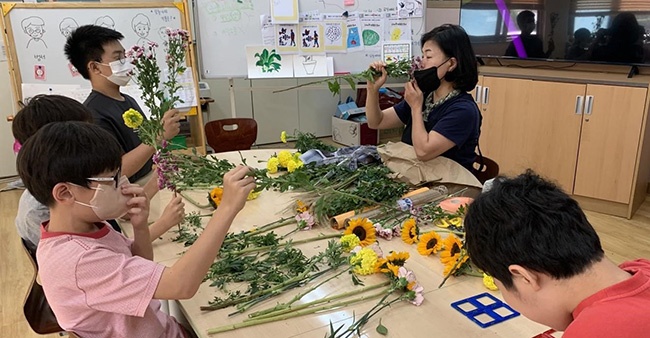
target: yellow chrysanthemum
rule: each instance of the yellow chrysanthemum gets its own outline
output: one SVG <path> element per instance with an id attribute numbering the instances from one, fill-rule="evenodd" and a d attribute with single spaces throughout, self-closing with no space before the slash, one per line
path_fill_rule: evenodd
<path id="1" fill-rule="evenodd" d="M 359 245 L 360 245 L 360 241 L 358 237 L 356 235 L 352 234 L 348 234 L 341 237 L 340 242 L 342 247 L 344 251 L 349 252 L 354 248 Z"/>
<path id="2" fill-rule="evenodd" d="M 215 207 L 219 206 L 222 201 L 223 193 L 223 188 L 221 187 L 215 187 L 210 193 L 210 199 L 211 199 L 213 203 L 212 202 L 213 207 Z M 262 191 L 258 192 L 252 191 L 247 195 L 247 200 L 253 200 L 257 198 L 258 198 Z"/>
<path id="3" fill-rule="evenodd" d="M 309 210 L 309 206 L 300 200 L 297 200 L 296 203 L 296 212 L 300 214 Z"/>
<path id="4" fill-rule="evenodd" d="M 282 131 L 281 134 L 280 138 L 282 143 L 287 143 L 287 135 L 286 131 Z"/>
<path id="5" fill-rule="evenodd" d="M 421 236 L 417 248 L 418 252 L 422 255 L 426 256 L 430 255 L 435 254 L 440 250 L 441 250 L 443 246 L 442 239 L 438 233 L 434 231 L 431 231 Z"/>
<path id="6" fill-rule="evenodd" d="M 293 159 L 297 161 L 300 160 L 300 156 L 303 155 L 299 152 L 295 152 L 294 154 L 293 152 Z"/>
<path id="7" fill-rule="evenodd" d="M 344 233 L 345 235 L 352 234 L 356 235 L 360 241 L 360 245 L 364 247 L 368 246 L 376 242 L 376 236 L 374 227 L 372 222 L 371 222 L 366 218 L 354 218 L 349 221 L 349 224 Z"/>
<path id="8" fill-rule="evenodd" d="M 289 173 L 293 172 L 297 169 L 303 166 L 303 162 L 299 160 L 293 160 L 293 159 L 288 161 L 286 166 Z"/>
<path id="9" fill-rule="evenodd" d="M 257 198 L 258 198 L 261 193 L 261 191 L 255 192 L 256 191 L 252 191 L 248 194 L 247 199 L 248 201 L 253 200 Z"/>
<path id="10" fill-rule="evenodd" d="M 210 193 L 210 197 L 214 204 L 214 206 L 219 206 L 221 202 L 223 194 L 223 188 L 219 187 L 215 187 Z"/>
<path id="11" fill-rule="evenodd" d="M 405 262 L 410 258 L 410 254 L 407 252 L 392 252 L 386 258 L 387 262 L 399 267 L 400 266 L 404 266 Z"/>
<path id="12" fill-rule="evenodd" d="M 410 218 L 402 224 L 401 237 L 404 242 L 408 244 L 415 244 L 418 240 L 418 235 L 419 231 L 416 222 L 415 218 Z"/>
<path id="13" fill-rule="evenodd" d="M 492 291 L 496 291 L 499 289 L 498 288 L 494 281 L 493 277 L 485 273 L 483 275 L 483 285 L 488 289 Z"/>
<path id="14" fill-rule="evenodd" d="M 267 169 L 269 173 L 273 174 L 278 172 L 279 159 L 276 157 L 271 157 L 267 162 Z"/>
<path id="15" fill-rule="evenodd" d="M 378 260 L 377 253 L 371 248 L 363 248 L 353 256 L 350 259 L 350 264 L 357 266 L 353 269 L 354 273 L 361 275 L 369 275 L 377 272 L 376 268 L 376 264 Z"/>
<path id="16" fill-rule="evenodd" d="M 287 168 L 288 162 L 292 160 L 293 160 L 292 154 L 287 150 L 283 150 L 278 153 L 277 157 L 279 161 L 279 165 L 282 167 L 283 167 Z"/>
<path id="17" fill-rule="evenodd" d="M 466 254 L 463 255 L 463 251 L 464 252 L 462 243 L 459 238 L 452 234 L 443 241 L 444 248 L 440 255 L 441 262 L 445 265 L 444 274 L 446 276 L 452 273 L 465 263 L 470 257 Z M 452 271 L 455 265 L 456 269 Z"/>
<path id="18" fill-rule="evenodd" d="M 132 108 L 123 113 L 122 117 L 126 126 L 132 129 L 137 129 L 143 122 L 143 116 L 136 110 Z"/>

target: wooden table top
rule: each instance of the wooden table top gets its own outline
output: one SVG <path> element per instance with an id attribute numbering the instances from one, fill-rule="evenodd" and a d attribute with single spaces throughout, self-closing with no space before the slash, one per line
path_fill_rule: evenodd
<path id="1" fill-rule="evenodd" d="M 411 255 L 405 266 L 416 274 L 418 282 L 425 288 L 425 300 L 421 306 L 417 307 L 407 302 L 401 302 L 385 309 L 371 319 L 364 327 L 362 337 L 384 337 L 375 330 L 380 318 L 389 331 L 388 337 L 487 337 L 532 337 L 547 330 L 547 328 L 531 321 L 521 315 L 485 329 L 472 322 L 449 305 L 456 301 L 487 292 L 503 300 L 499 292 L 488 291 L 482 284 L 481 278 L 469 276 L 451 277 L 441 289 L 437 288 L 443 278 L 443 268 L 438 255 L 425 257 L 417 253 L 416 246 L 404 244 L 398 236 L 389 241 L 380 238 L 378 243 L 386 256 L 391 251 L 408 251 Z M 379 299 L 372 299 L 362 303 L 320 313 L 249 327 L 214 335 L 209 337 L 324 337 L 329 331 L 330 322 L 336 327 L 351 324 L 355 315 L 357 319 L 376 304 Z M 267 308 L 291 299 L 296 291 L 266 301 L 245 313 L 229 317 L 228 314 L 236 311 L 232 307 L 208 313 L 199 309 L 220 292 L 205 282 L 194 297 L 188 300 L 178 301 L 180 308 L 199 337 L 208 337 L 207 330 L 224 325 L 238 323 L 247 318 L 247 313 Z M 294 200 L 297 194 L 265 191 L 255 200 L 248 201 L 231 226 L 231 231 L 238 232 L 294 215 L 293 211 L 283 212 Z M 170 267 L 187 248 L 170 240 L 176 235 L 170 231 L 153 244 L 155 260 Z M 345 274 L 340 277 L 323 285 L 307 295 L 298 303 L 310 301 L 360 288 L 353 285 L 349 276 Z M 250 166 L 265 168 L 264 161 L 279 150 L 264 149 L 241 152 Z M 151 201 L 151 219 L 157 219 L 171 197 L 171 191 L 161 191 Z M 319 225 L 308 231 L 300 231 L 291 236 L 293 241 L 337 232 L 328 225 Z M 297 245 L 308 257 L 324 250 L 327 240 Z M 238 152 L 215 154 L 218 159 L 226 159 L 236 164 L 240 164 L 240 156 Z M 376 274 L 363 279 L 367 286 L 386 281 L 385 276 Z M 201 203 L 207 202 L 207 191 L 189 193 Z M 275 231 L 283 234 L 294 228 L 291 224 Z M 199 209 L 186 201 L 186 213 Z M 210 213 L 210 209 L 201 212 Z M 125 231 L 129 233 L 128 224 Z"/>

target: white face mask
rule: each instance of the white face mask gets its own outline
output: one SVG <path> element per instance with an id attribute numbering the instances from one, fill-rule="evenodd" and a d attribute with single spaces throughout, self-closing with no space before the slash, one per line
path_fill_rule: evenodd
<path id="1" fill-rule="evenodd" d="M 110 81 L 119 86 L 126 86 L 131 79 L 130 73 L 133 68 L 130 58 L 124 58 L 124 59 L 113 61 L 108 64 L 100 63 L 99 64 L 110 67 L 112 72 L 111 76 L 106 76 L 100 73 L 101 75 L 105 77 Z"/>
<path id="2" fill-rule="evenodd" d="M 121 193 L 121 187 L 126 184 L 129 184 L 129 179 L 125 176 L 121 176 L 117 189 L 113 184 L 100 184 L 96 187 L 91 187 L 95 192 L 93 197 L 88 204 L 77 201 L 75 203 L 91 208 L 100 220 L 107 220 L 116 219 L 126 214 L 129 209 L 127 203 L 132 197 Z"/>

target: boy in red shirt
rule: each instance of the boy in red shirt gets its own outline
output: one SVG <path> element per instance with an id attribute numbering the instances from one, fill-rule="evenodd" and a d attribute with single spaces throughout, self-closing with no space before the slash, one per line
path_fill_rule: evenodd
<path id="1" fill-rule="evenodd" d="M 220 247 L 236 214 L 243 208 L 246 198 L 255 185 L 252 177 L 245 177 L 250 169 L 240 166 L 224 175 L 224 195 L 223 202 L 192 247 L 170 268 L 152 261 L 153 255 L 148 224 L 149 203 L 142 187 L 130 184 L 121 173 L 122 149 L 113 136 L 99 126 L 83 122 L 55 122 L 43 127 L 26 141 L 18 155 L 18 171 L 26 187 L 38 201 L 50 208 L 50 220 L 43 223 L 37 253 L 39 272 L 44 291 L 61 327 L 82 337 L 186 337 L 187 333 L 173 318 L 160 311 L 160 304 L 156 299 L 188 299 L 195 294 Z M 104 221 L 128 213 L 133 226 L 134 240 L 128 239 L 115 231 Z"/>
<path id="2" fill-rule="evenodd" d="M 617 266 L 605 257 L 597 234 L 576 202 L 552 183 L 544 180 L 530 170 L 514 179 L 498 178 L 491 189 L 477 198 L 469 208 L 465 221 L 467 251 L 476 266 L 493 276 L 507 303 L 530 319 L 564 333 L 563 338 L 632 337 L 645 337 L 650 335 L 650 321 L 647 313 L 650 308 L 650 261 L 643 259 L 626 262 Z"/>

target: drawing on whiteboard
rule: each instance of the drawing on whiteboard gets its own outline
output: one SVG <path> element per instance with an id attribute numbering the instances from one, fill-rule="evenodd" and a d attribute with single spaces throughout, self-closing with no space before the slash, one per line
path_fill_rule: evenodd
<path id="1" fill-rule="evenodd" d="M 132 20 L 132 24 L 131 26 L 133 30 L 139 38 L 137 42 L 137 45 L 144 47 L 148 46 L 151 41 L 148 37 L 151 25 L 149 18 L 145 15 L 139 12 Z"/>
<path id="2" fill-rule="evenodd" d="M 403 18 L 422 17 L 423 2 L 416 0 L 398 0 L 397 4 L 398 8 L 398 17 Z"/>
<path id="3" fill-rule="evenodd" d="M 255 65 L 261 69 L 262 73 L 280 72 L 281 68 L 281 64 L 275 61 L 281 61 L 282 57 L 276 53 L 275 49 L 272 49 L 269 53 L 269 50 L 265 48 L 261 53 L 255 53 L 254 57 L 258 59 Z"/>
<path id="4" fill-rule="evenodd" d="M 27 34 L 30 38 L 27 44 L 26 48 L 30 48 L 30 46 L 34 46 L 41 45 L 46 48 L 48 47 L 45 42 L 42 38 L 45 32 L 44 25 L 45 27 L 45 23 L 42 18 L 35 16 L 31 16 L 26 18 L 21 21 L 21 26 L 25 34 Z"/>
<path id="5" fill-rule="evenodd" d="M 342 32 L 341 27 L 340 25 L 328 25 L 325 34 L 328 39 L 330 44 L 335 44 L 333 43 L 340 40 L 342 36 Z"/>
<path id="6" fill-rule="evenodd" d="M 313 30 L 305 29 L 302 34 L 302 47 L 307 48 L 320 48 L 319 40 L 319 36 L 316 30 Z"/>
<path id="7" fill-rule="evenodd" d="M 165 50 L 167 50 L 168 42 L 168 33 L 167 33 L 170 28 L 168 27 L 163 27 L 165 26 L 158 28 L 158 34 L 161 40 Z"/>
<path id="8" fill-rule="evenodd" d="M 362 31 L 363 44 L 366 46 L 374 46 L 378 44 L 380 40 L 380 34 L 375 31 L 371 29 L 367 29 Z"/>
<path id="9" fill-rule="evenodd" d="M 358 27 L 351 27 L 349 30 L 348 34 L 347 45 L 348 48 L 354 48 L 359 46 L 360 42 L 359 30 Z"/>
<path id="10" fill-rule="evenodd" d="M 67 39 L 72 32 L 73 31 L 80 26 L 78 24 L 74 19 L 70 17 L 66 17 L 60 22 L 59 27 L 60 33 Z"/>
<path id="11" fill-rule="evenodd" d="M 96 19 L 95 24 L 95 25 L 100 26 L 111 29 L 114 29 L 115 25 L 115 23 L 111 16 L 105 15 L 107 16 L 102 16 Z"/>
<path id="12" fill-rule="evenodd" d="M 34 65 L 34 76 L 35 80 L 40 80 L 44 81 L 46 80 L 46 76 L 45 67 L 44 65 Z"/>
<path id="13" fill-rule="evenodd" d="M 390 34 L 390 41 L 397 41 L 401 40 L 403 33 L 400 27 L 393 27 Z"/>
<path id="14" fill-rule="evenodd" d="M 302 57 L 303 59 L 302 64 L 304 68 L 307 75 L 313 75 L 316 67 L 317 65 L 317 60 L 314 59 L 313 56 L 309 55 L 303 55 Z"/>

